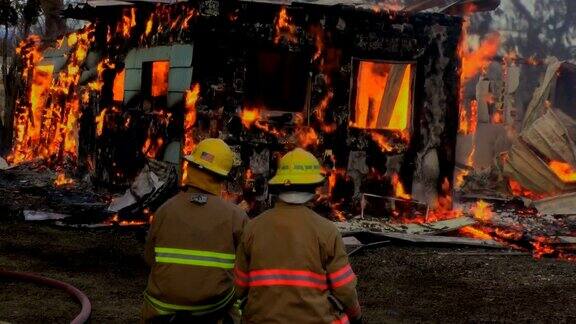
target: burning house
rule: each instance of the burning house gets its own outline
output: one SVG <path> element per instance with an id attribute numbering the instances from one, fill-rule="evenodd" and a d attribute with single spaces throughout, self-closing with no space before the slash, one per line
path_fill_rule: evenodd
<path id="1" fill-rule="evenodd" d="M 528 90 L 519 82 L 521 70 L 534 65 L 531 59 L 521 59 L 511 54 L 499 59 L 500 35 L 490 33 L 473 52 L 466 44 L 468 21 L 457 14 L 496 8 L 499 1 L 458 1 L 442 9 L 443 13 L 417 12 L 418 6 L 397 11 L 360 2 L 346 5 L 336 2 L 280 4 L 268 1 L 199 1 L 172 3 L 110 0 L 71 5 L 64 12 L 65 16 L 88 21 L 84 27 L 49 45 L 32 35 L 17 48 L 20 75 L 13 117 L 13 142 L 6 161 L 13 166 L 38 165 L 54 170 L 52 181 L 55 187 L 68 186 L 73 194 L 55 195 L 67 207 L 58 209 L 73 215 L 100 215 L 115 224 L 126 218 L 139 219 L 125 224 L 139 224 L 177 190 L 188 169 L 182 160 L 202 138 L 219 137 L 235 150 L 235 166 L 222 195 L 256 215 L 273 204 L 267 182 L 283 153 L 296 147 L 306 148 L 320 159 L 327 181 L 314 202 L 315 209 L 324 216 L 343 221 L 341 231 L 385 232 L 384 237 L 398 239 L 398 233 L 431 234 L 450 232 L 497 246 L 522 246 L 554 254 L 553 242 L 572 242 L 570 226 L 562 219 L 541 217 L 540 213 L 566 213 L 574 204 L 574 124 L 567 90 L 573 85 L 573 66 L 566 62 L 553 62 L 539 86 Z M 0 177 L 7 191 L 19 192 L 20 176 Z M 127 193 L 112 200 L 112 194 L 123 190 Z M 429 6 L 442 6 L 441 2 L 429 2 Z M 37 194 L 38 184 L 29 191 Z"/>
<path id="2" fill-rule="evenodd" d="M 68 17 L 91 21 L 84 28 L 63 38 L 56 44 L 43 44 L 39 38 L 31 37 L 17 48 L 22 61 L 22 94 L 16 103 L 13 146 L 8 160 L 12 165 L 42 157 L 54 168 L 74 165 L 75 175 L 90 174 L 94 182 L 109 187 L 120 188 L 130 183 L 150 158 L 174 164 L 181 174 L 180 156 L 190 153 L 196 142 L 205 137 L 220 137 L 233 146 L 237 154 L 236 170 L 226 192 L 231 199 L 247 201 L 256 211 L 270 204 L 266 183 L 281 153 L 294 147 L 302 147 L 312 151 L 323 161 L 328 180 L 317 206 L 337 214 L 359 212 L 361 193 L 417 199 L 435 209 L 452 188 L 458 115 L 460 76 L 459 44 L 463 19 L 445 14 L 396 12 L 369 7 L 332 4 L 293 3 L 289 5 L 243 1 L 204 1 L 169 4 L 134 1 L 94 1 L 68 7 L 64 13 Z"/>

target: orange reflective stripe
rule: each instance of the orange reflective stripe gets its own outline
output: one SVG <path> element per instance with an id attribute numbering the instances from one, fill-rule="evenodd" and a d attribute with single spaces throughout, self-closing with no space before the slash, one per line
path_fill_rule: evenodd
<path id="1" fill-rule="evenodd" d="M 257 270 L 250 271 L 249 276 L 275 275 L 287 275 L 296 276 L 307 277 L 318 280 L 326 281 L 326 275 L 320 274 L 305 270 L 300 270 L 278 269 L 263 269 Z"/>
<path id="2" fill-rule="evenodd" d="M 333 324 L 350 324 L 349 319 L 347 315 L 344 315 L 342 318 L 334 320 L 332 323 Z"/>
<path id="3" fill-rule="evenodd" d="M 248 287 L 275 286 L 292 286 L 312 288 L 323 290 L 326 290 L 328 287 L 325 275 L 303 270 L 275 269 L 262 269 L 251 271 L 247 274 L 237 269 L 235 270 L 236 276 L 235 283 L 240 286 Z"/>
<path id="4" fill-rule="evenodd" d="M 242 271 L 237 268 L 236 267 L 234 271 L 235 275 L 235 284 L 242 287 L 247 287 L 249 284 L 249 279 L 248 274 Z"/>
<path id="5" fill-rule="evenodd" d="M 328 279 L 331 287 L 333 288 L 337 288 L 347 284 L 348 283 L 354 280 L 356 277 L 352 269 L 348 263 L 347 265 L 336 271 L 332 273 L 328 274 Z"/>

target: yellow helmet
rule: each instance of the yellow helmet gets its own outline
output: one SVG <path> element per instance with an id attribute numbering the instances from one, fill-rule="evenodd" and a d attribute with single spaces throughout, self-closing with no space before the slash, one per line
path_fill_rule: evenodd
<path id="1" fill-rule="evenodd" d="M 227 176 L 232 168 L 234 160 L 234 153 L 226 143 L 220 139 L 210 138 L 202 141 L 196 146 L 191 154 L 183 158 L 192 163 L 197 167 L 201 169 L 205 169 L 221 176 Z"/>
<path id="2" fill-rule="evenodd" d="M 309 185 L 318 184 L 324 181 L 324 177 L 321 173 L 320 164 L 314 155 L 300 148 L 296 148 L 285 155 L 280 159 L 278 169 L 276 174 L 269 182 L 270 185 Z"/>

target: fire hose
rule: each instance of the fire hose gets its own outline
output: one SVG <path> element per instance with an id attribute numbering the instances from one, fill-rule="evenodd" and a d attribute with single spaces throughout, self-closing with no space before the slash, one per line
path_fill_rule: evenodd
<path id="1" fill-rule="evenodd" d="M 91 303 L 87 296 L 81 291 L 75 287 L 67 283 L 30 273 L 16 272 L 8 271 L 0 269 L 0 277 L 36 283 L 38 284 L 60 289 L 76 299 L 81 305 L 81 312 L 69 323 L 74 324 L 80 324 L 84 323 L 89 319 L 91 312 Z"/>

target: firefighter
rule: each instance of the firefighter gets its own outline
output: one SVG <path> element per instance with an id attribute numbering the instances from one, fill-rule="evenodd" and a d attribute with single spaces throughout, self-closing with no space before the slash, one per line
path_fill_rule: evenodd
<path id="1" fill-rule="evenodd" d="M 315 190 L 324 180 L 318 160 L 310 153 L 302 149 L 297 148 L 280 159 L 277 173 L 269 182 L 272 188 L 276 187 L 279 193 L 276 206 L 255 218 L 246 226 L 237 252 L 235 272 L 235 282 L 243 307 L 243 320 L 247 323 L 361 323 L 361 311 L 356 292 L 356 277 L 348 261 L 341 236 L 332 222 L 320 216 L 304 205 L 315 197 Z"/>
<path id="2" fill-rule="evenodd" d="M 145 299 L 142 314 L 142 322 L 147 323 L 161 322 L 166 320 L 199 323 L 216 323 L 228 316 L 233 309 L 235 291 L 233 281 L 233 272 L 236 248 L 240 240 L 242 231 L 248 219 L 244 211 L 238 207 L 220 198 L 221 187 L 233 164 L 233 153 L 226 143 L 219 139 L 206 139 L 198 144 L 191 155 L 185 157 L 189 165 L 185 182 L 188 186 L 188 191 L 177 194 L 157 210 L 147 238 L 145 249 L 145 258 L 151 269 L 146 290 L 144 294 Z"/>

